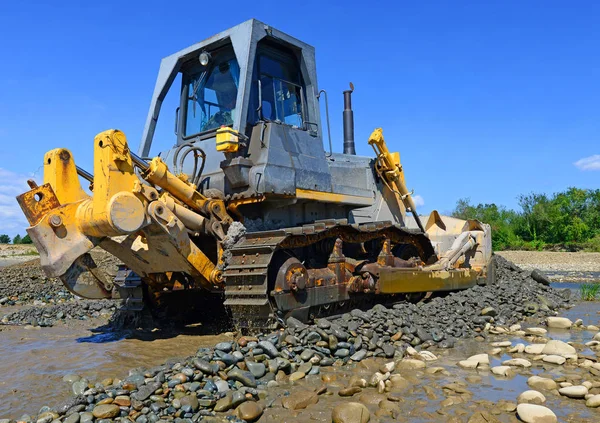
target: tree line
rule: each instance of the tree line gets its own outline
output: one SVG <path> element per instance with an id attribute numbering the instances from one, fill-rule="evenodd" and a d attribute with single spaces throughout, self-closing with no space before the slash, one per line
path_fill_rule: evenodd
<path id="1" fill-rule="evenodd" d="M 0 244 L 10 244 L 12 240 L 12 244 L 32 244 L 32 240 L 28 234 L 22 237 L 18 234 L 11 240 L 10 236 L 5 234 L 1 234 L 0 237 Z"/>
<path id="2" fill-rule="evenodd" d="M 477 219 L 492 226 L 492 242 L 494 250 L 519 249 L 532 250 L 555 249 L 600 251 L 600 190 L 569 188 L 567 190 L 550 195 L 534 193 L 518 197 L 519 210 L 514 210 L 494 204 L 483 204 L 473 205 L 468 198 L 458 200 L 452 216 L 463 219 Z"/>

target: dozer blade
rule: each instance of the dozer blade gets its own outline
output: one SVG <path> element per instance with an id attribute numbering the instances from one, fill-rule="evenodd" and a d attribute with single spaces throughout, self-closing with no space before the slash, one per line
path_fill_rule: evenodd
<path id="1" fill-rule="evenodd" d="M 98 267 L 92 257 L 89 253 L 86 253 L 77 258 L 73 264 L 69 268 L 60 278 L 64 285 L 74 294 L 84 298 L 92 299 L 111 298 L 112 284 L 105 272 Z"/>
<path id="2" fill-rule="evenodd" d="M 418 270 L 407 268 L 385 268 L 380 273 L 379 279 L 380 287 L 380 292 L 384 294 L 405 293 L 426 292 L 449 291 L 465 289 L 475 286 L 481 278 L 481 273 L 471 269 L 462 269 L 434 271 Z"/>

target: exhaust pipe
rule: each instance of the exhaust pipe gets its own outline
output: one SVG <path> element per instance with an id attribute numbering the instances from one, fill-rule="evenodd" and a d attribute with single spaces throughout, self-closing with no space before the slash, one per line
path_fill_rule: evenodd
<path id="1" fill-rule="evenodd" d="M 354 129 L 353 112 L 351 102 L 351 95 L 354 89 L 353 83 L 350 83 L 350 90 L 343 91 L 344 97 L 343 126 L 343 136 L 344 140 L 343 151 L 344 154 L 356 155 L 355 149 L 354 134 Z"/>

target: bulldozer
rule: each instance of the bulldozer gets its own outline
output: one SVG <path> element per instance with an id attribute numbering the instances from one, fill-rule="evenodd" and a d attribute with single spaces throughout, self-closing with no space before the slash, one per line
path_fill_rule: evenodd
<path id="1" fill-rule="evenodd" d="M 318 87 L 314 48 L 254 18 L 162 59 L 140 146 L 134 154 L 123 132 L 113 129 L 95 135 L 93 174 L 76 165 L 71 151 L 62 147 L 45 153 L 43 185 L 30 181 L 30 190 L 16 197 L 30 225 L 27 231 L 39 251 L 42 268 L 49 277 L 58 277 L 73 294 L 87 299 L 121 298 L 129 309 L 157 308 L 162 297 L 176 291 L 201 293 L 223 303 L 237 329 L 274 328 L 291 315 L 304 321 L 379 302 L 418 301 L 432 293 L 452 291 L 490 282 L 493 276 L 490 226 L 475 220 L 461 220 L 431 212 L 428 217 L 418 215 L 413 192 L 408 189 L 399 153 L 389 151 L 380 127 L 366 140 L 375 152 L 373 157 L 357 156 L 355 150 L 352 87 L 344 92 L 343 153 L 333 152 L 326 92 Z M 172 148 L 149 158 L 161 106 L 170 89 L 179 95 Z M 124 263 L 115 277 L 110 277 L 98 267 L 89 251 L 100 247 Z M 321 119 L 323 102 L 326 110 L 327 144 Z M 179 75 L 182 84 L 173 85 Z"/>

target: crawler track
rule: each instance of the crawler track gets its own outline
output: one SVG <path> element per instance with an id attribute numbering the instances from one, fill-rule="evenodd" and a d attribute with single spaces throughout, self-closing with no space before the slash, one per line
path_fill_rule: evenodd
<path id="1" fill-rule="evenodd" d="M 430 241 L 421 231 L 403 228 L 390 222 L 377 222 L 351 225 L 344 219 L 322 221 L 309 225 L 272 231 L 250 233 L 230 250 L 231 256 L 224 272 L 225 288 L 225 304 L 230 310 L 236 327 L 242 329 L 256 329 L 272 327 L 289 315 L 305 320 L 323 315 L 338 313 L 350 308 L 367 306 L 377 302 L 389 300 L 389 296 L 376 295 L 378 289 L 357 289 L 357 283 L 362 283 L 359 273 L 366 274 L 365 270 L 359 271 L 365 263 L 376 263 L 381 252 L 380 244 L 367 252 L 362 246 L 389 240 L 392 251 L 394 246 L 411 246 L 425 263 L 435 254 Z M 302 287 L 295 284 L 288 279 L 299 274 Z M 340 247 L 336 253 L 336 246 Z"/>

